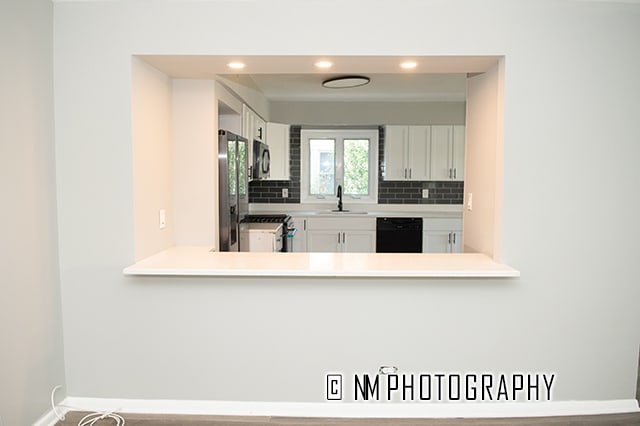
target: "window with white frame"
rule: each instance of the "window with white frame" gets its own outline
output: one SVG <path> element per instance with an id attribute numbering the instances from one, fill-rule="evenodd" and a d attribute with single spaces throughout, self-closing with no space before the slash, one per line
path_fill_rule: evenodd
<path id="1" fill-rule="evenodd" d="M 301 198 L 303 202 L 334 202 L 338 185 L 342 185 L 344 201 L 373 203 L 377 201 L 378 129 L 323 129 L 319 130 L 303 129 L 301 133 Z"/>

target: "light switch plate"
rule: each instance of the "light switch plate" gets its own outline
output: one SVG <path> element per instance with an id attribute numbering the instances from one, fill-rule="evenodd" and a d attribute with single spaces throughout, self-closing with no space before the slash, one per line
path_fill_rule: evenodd
<path id="1" fill-rule="evenodd" d="M 166 225 L 166 213 L 165 209 L 160 209 L 159 212 L 159 229 L 165 229 Z"/>
<path id="2" fill-rule="evenodd" d="M 473 206 L 473 202 L 472 193 L 468 193 L 467 200 L 467 206 L 466 206 L 468 211 L 472 211 Z"/>
<path id="3" fill-rule="evenodd" d="M 288 188 L 283 188 L 282 191 L 282 198 L 288 198 Z"/>
<path id="4" fill-rule="evenodd" d="M 429 189 L 422 189 L 422 198 L 429 198 Z"/>

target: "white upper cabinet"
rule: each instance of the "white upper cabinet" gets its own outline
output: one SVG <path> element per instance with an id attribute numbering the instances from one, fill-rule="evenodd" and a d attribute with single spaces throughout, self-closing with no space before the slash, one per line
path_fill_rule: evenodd
<path id="1" fill-rule="evenodd" d="M 424 181 L 429 179 L 429 172 L 428 149 L 430 142 L 430 126 L 409 126 L 408 131 L 408 150 L 407 163 L 409 171 L 408 174 L 408 180 Z"/>
<path id="2" fill-rule="evenodd" d="M 406 155 L 408 136 L 408 126 L 387 125 L 385 129 L 384 152 L 384 163 L 385 161 L 384 176 L 384 180 L 404 180 L 406 177 Z"/>
<path id="3" fill-rule="evenodd" d="M 270 176 L 268 180 L 290 180 L 289 165 L 289 143 L 290 125 L 270 122 L 266 124 L 266 142 L 269 147 L 270 153 Z"/>
<path id="4" fill-rule="evenodd" d="M 454 170 L 454 180 L 460 181 L 464 181 L 465 159 L 466 142 L 465 127 L 464 125 L 453 125 L 453 143 L 452 147 L 453 151 L 452 156 L 452 166 Z"/>
<path id="5" fill-rule="evenodd" d="M 250 179 L 252 179 L 253 173 L 253 141 L 258 140 L 264 142 L 266 131 L 266 122 L 261 118 L 248 105 L 244 104 L 242 106 L 242 132 L 241 136 L 245 137 L 249 141 L 248 159 Z"/>
<path id="6" fill-rule="evenodd" d="M 428 180 L 429 176 L 429 159 L 428 159 L 430 139 L 430 126 L 421 126 L 387 125 L 385 128 L 385 169 L 384 180 L 406 180 L 421 181 Z"/>
<path id="7" fill-rule="evenodd" d="M 246 138 L 251 141 L 253 140 L 254 130 L 254 113 L 246 104 L 242 104 L 242 136 Z"/>
<path id="8" fill-rule="evenodd" d="M 254 139 L 258 140 L 262 142 L 265 142 L 266 134 L 266 122 L 261 117 L 256 114 L 254 116 Z"/>
<path id="9" fill-rule="evenodd" d="M 444 181 L 448 180 L 459 181 L 464 181 L 465 132 L 465 127 L 462 125 L 436 125 L 431 126 L 430 161 L 430 175 L 429 180 L 438 181 Z"/>
<path id="10" fill-rule="evenodd" d="M 266 131 L 266 122 L 254 111 L 247 105 L 243 103 L 242 112 L 242 125 L 243 133 L 242 135 L 250 141 L 257 140 L 264 142 Z"/>

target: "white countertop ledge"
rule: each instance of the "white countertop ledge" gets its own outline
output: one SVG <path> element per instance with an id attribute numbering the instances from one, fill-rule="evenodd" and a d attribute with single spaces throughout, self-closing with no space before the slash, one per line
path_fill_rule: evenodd
<path id="1" fill-rule="evenodd" d="M 182 246 L 170 248 L 123 269 L 123 274 L 131 276 L 223 276 L 300 277 L 394 277 L 421 278 L 520 277 L 520 272 L 508 266 L 496 262 L 484 254 L 467 253 L 453 254 L 349 253 L 306 253 L 212 252 L 206 247 L 189 247 Z"/>

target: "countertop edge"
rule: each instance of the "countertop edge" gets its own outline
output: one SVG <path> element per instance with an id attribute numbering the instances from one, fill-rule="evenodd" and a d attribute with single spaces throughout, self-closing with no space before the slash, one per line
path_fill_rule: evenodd
<path id="1" fill-rule="evenodd" d="M 518 278 L 521 272 L 513 268 L 496 262 L 486 255 L 475 253 L 449 254 L 410 254 L 356 253 L 228 253 L 212 252 L 206 247 L 173 247 L 135 263 L 123 269 L 124 276 L 172 276 L 195 277 L 272 277 L 379 278 Z"/>

